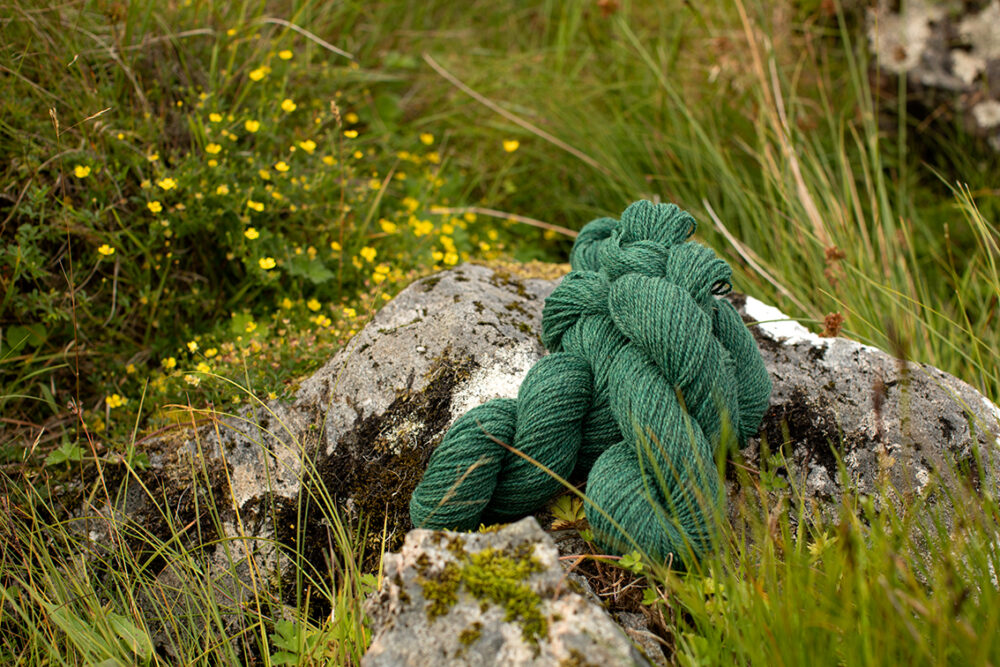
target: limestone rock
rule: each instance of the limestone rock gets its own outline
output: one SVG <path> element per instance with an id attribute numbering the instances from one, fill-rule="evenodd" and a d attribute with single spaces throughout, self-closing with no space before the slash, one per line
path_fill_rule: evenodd
<path id="1" fill-rule="evenodd" d="M 367 602 L 374 641 L 361 662 L 366 667 L 444 665 L 649 665 L 645 658 L 633 648 L 625 634 L 603 610 L 576 591 L 560 565 L 555 544 L 531 516 L 495 532 L 459 533 L 414 530 L 408 535 L 400 553 L 386 555 L 383 587 Z"/>
<path id="2" fill-rule="evenodd" d="M 878 349 L 844 338 L 821 338 L 776 310 L 750 297 L 735 296 L 731 299 L 746 321 L 763 323 L 751 327 L 773 382 L 771 405 L 763 420 L 760 438 L 752 439 L 743 453 L 751 464 L 759 464 L 761 437 L 766 440 L 769 450 L 781 454 L 787 478 L 813 508 L 835 510 L 843 491 L 837 461 L 841 459 L 853 491 L 876 495 L 885 482 L 904 500 L 925 492 L 935 477 L 949 484 L 963 483 L 953 475 L 966 475 L 965 482 L 983 493 L 996 494 L 1000 427 L 1000 410 L 968 384 L 929 365 L 901 361 Z M 980 467 L 986 482 L 981 487 Z M 738 491 L 730 486 L 731 497 Z"/>
<path id="3" fill-rule="evenodd" d="M 449 423 L 472 406 L 509 392 L 510 385 L 518 386 L 528 370 L 545 351 L 540 342 L 540 316 L 545 297 L 554 289 L 555 282 L 521 279 L 480 266 L 466 265 L 416 282 L 383 308 L 346 348 L 300 386 L 296 406 L 319 406 L 324 414 L 324 432 L 327 454 L 336 450 L 367 419 L 394 411 L 394 403 L 400 395 L 412 396 L 428 391 L 443 370 L 450 372 L 448 410 L 439 416 Z M 405 421 L 394 424 L 395 431 L 382 433 L 398 448 L 410 443 Z"/>
<path id="4" fill-rule="evenodd" d="M 388 512 L 388 548 L 396 548 L 409 526 L 408 504 L 412 491 L 421 478 L 429 456 L 453 421 L 472 407 L 493 398 L 514 396 L 526 373 L 545 352 L 540 340 L 542 306 L 556 282 L 518 278 L 512 274 L 474 265 L 464 265 L 414 283 L 384 307 L 347 347 L 300 386 L 295 408 L 315 414 L 322 436 L 316 464 L 325 486 L 344 500 L 348 522 L 363 516 L 382 518 Z"/>

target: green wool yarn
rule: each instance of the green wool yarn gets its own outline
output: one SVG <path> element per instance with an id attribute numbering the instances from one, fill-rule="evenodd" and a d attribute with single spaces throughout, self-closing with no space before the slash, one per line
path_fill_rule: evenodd
<path id="1" fill-rule="evenodd" d="M 715 452 L 755 433 L 769 402 L 771 382 L 753 339 L 734 308 L 719 296 L 730 290 L 731 268 L 710 249 L 687 240 L 695 230 L 695 219 L 675 206 L 641 201 L 629 206 L 618 221 L 607 217 L 593 221 L 580 232 L 570 256 L 572 269 L 546 301 L 543 313 L 543 343 L 550 352 L 531 368 L 514 399 L 497 399 L 476 407 L 458 418 L 434 453 L 409 505 L 415 527 L 469 530 L 485 522 L 508 521 L 536 510 L 563 489 L 562 484 L 540 466 L 510 450 L 509 446 L 563 478 L 587 474 L 587 518 L 600 547 L 620 554 L 638 548 L 657 560 L 671 558 L 678 567 L 697 561 L 710 547 L 712 518 L 722 502 Z"/>

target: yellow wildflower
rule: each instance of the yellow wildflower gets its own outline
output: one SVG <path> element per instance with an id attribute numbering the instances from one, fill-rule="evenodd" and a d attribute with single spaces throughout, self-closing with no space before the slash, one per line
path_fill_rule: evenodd
<path id="1" fill-rule="evenodd" d="M 155 200 L 147 203 L 147 207 L 153 214 L 161 212 L 163 208 L 161 202 Z"/>
<path id="2" fill-rule="evenodd" d="M 342 251 L 342 247 L 341 244 L 336 241 L 332 241 L 330 244 L 331 249 L 336 252 L 338 252 Z"/>
<path id="3" fill-rule="evenodd" d="M 441 160 L 440 155 L 437 151 L 433 151 L 428 153 L 426 157 L 428 161 L 433 164 L 439 164 Z"/>
<path id="4" fill-rule="evenodd" d="M 204 354 L 206 358 L 212 358 L 218 354 L 218 350 L 216 348 L 212 347 L 205 350 Z"/>
<path id="5" fill-rule="evenodd" d="M 306 305 L 308 309 L 314 312 L 320 310 L 321 304 L 316 298 L 312 298 L 307 301 Z"/>
<path id="6" fill-rule="evenodd" d="M 253 200 L 248 200 L 247 205 L 248 207 L 257 212 L 261 212 L 264 208 L 264 204 L 260 202 L 257 202 Z"/>
<path id="7" fill-rule="evenodd" d="M 230 193 L 230 188 L 226 184 L 222 184 L 216 187 L 215 193 L 218 195 L 226 195 Z"/>
<path id="8" fill-rule="evenodd" d="M 274 166 L 275 170 L 283 173 L 289 171 L 290 167 L 285 161 L 278 161 Z"/>
<path id="9" fill-rule="evenodd" d="M 176 187 L 176 181 L 172 178 L 168 177 L 161 179 L 157 180 L 156 183 L 159 187 L 166 191 L 168 191 Z"/>
<path id="10" fill-rule="evenodd" d="M 345 130 L 343 133 L 344 137 L 352 139 L 357 137 L 359 133 L 355 130 Z"/>
<path id="11" fill-rule="evenodd" d="M 214 159 L 210 159 L 207 163 L 209 167 L 214 167 L 218 166 L 218 161 Z"/>
<path id="12" fill-rule="evenodd" d="M 116 393 L 106 397 L 106 404 L 109 408 L 113 409 L 122 406 L 126 404 L 128 399 Z"/>
<path id="13" fill-rule="evenodd" d="M 306 140 L 298 142 L 298 146 L 307 153 L 311 155 L 315 151 L 316 143 L 312 140 Z"/>
<path id="14" fill-rule="evenodd" d="M 197 342 L 193 340 L 187 343 L 187 347 L 190 352 L 192 353 L 196 352 L 199 348 L 199 346 Z"/>
<path id="15" fill-rule="evenodd" d="M 186 383 L 196 387 L 200 385 L 200 378 L 194 375 L 185 375 L 184 379 Z"/>
<path id="16" fill-rule="evenodd" d="M 396 232 L 398 228 L 396 224 L 390 221 L 383 218 L 379 220 L 379 224 L 383 231 L 388 234 L 392 234 Z"/>
<path id="17" fill-rule="evenodd" d="M 221 122 L 223 119 L 223 115 L 214 112 L 209 114 L 209 118 L 210 122 L 217 123 Z"/>
<path id="18" fill-rule="evenodd" d="M 244 234 L 247 239 L 252 240 L 259 238 L 259 233 L 254 227 L 250 227 L 245 230 Z"/>
<path id="19" fill-rule="evenodd" d="M 297 107 L 294 101 L 289 98 L 287 98 L 282 101 L 281 106 L 282 110 L 289 113 L 293 112 Z"/>
<path id="20" fill-rule="evenodd" d="M 352 155 L 355 159 L 360 159 L 365 156 L 364 155 L 360 150 L 356 150 Z"/>
<path id="21" fill-rule="evenodd" d="M 283 60 L 290 60 L 293 56 L 293 51 L 286 49 L 278 53 L 279 58 Z"/>
<path id="22" fill-rule="evenodd" d="M 347 123 L 351 124 L 355 124 L 359 122 L 359 116 L 354 112 L 349 112 L 344 115 L 344 119 Z"/>
<path id="23" fill-rule="evenodd" d="M 430 221 L 424 220 L 422 221 L 417 221 L 413 224 L 414 234 L 418 237 L 430 234 L 433 230 L 433 225 Z"/>
<path id="24" fill-rule="evenodd" d="M 90 175 L 91 171 L 92 171 L 90 166 L 82 165 L 76 165 L 74 168 L 74 175 L 78 178 L 82 179 Z"/>
<path id="25" fill-rule="evenodd" d="M 502 143 L 504 151 L 510 153 L 517 151 L 520 145 L 518 140 L 504 140 Z"/>
<path id="26" fill-rule="evenodd" d="M 155 162 L 159 160 L 159 154 L 154 152 L 148 155 L 147 156 L 148 161 L 153 162 Z"/>
<path id="27" fill-rule="evenodd" d="M 255 133 L 259 130 L 260 126 L 260 122 L 255 120 L 248 120 L 243 124 L 246 130 L 251 133 Z"/>
<path id="28" fill-rule="evenodd" d="M 434 135 L 430 133 L 422 133 L 419 137 L 420 141 L 425 145 L 430 145 L 434 143 Z"/>
<path id="29" fill-rule="evenodd" d="M 447 252 L 444 256 L 444 263 L 450 265 L 456 265 L 459 259 L 458 255 L 454 252 Z"/>
<path id="30" fill-rule="evenodd" d="M 275 260 L 271 257 L 264 257 L 259 260 L 259 265 L 261 269 L 265 270 L 269 270 L 273 269 L 276 265 Z"/>
<path id="31" fill-rule="evenodd" d="M 115 254 L 115 249 L 107 244 L 102 244 L 98 249 L 98 251 L 101 255 L 108 256 Z"/>
<path id="32" fill-rule="evenodd" d="M 177 363 L 175 357 L 169 357 L 161 361 L 164 368 L 168 369 L 172 369 L 176 367 Z"/>
<path id="33" fill-rule="evenodd" d="M 261 67 L 250 71 L 249 78 L 254 81 L 260 81 L 267 75 L 269 68 L 265 67 Z"/>
<path id="34" fill-rule="evenodd" d="M 202 373 L 208 373 L 212 371 L 210 365 L 204 362 L 197 363 L 196 370 Z"/>
<path id="35" fill-rule="evenodd" d="M 402 201 L 403 205 L 407 208 L 407 210 L 412 213 L 419 207 L 419 202 L 415 198 L 407 196 Z"/>
<path id="36" fill-rule="evenodd" d="M 352 307 L 344 307 L 343 310 L 345 316 L 352 319 L 357 317 L 357 311 Z"/>
<path id="37" fill-rule="evenodd" d="M 270 172 L 262 169 L 263 170 L 259 170 L 258 174 L 262 180 L 270 180 L 271 176 Z"/>
<path id="38" fill-rule="evenodd" d="M 373 178 L 368 181 L 368 187 L 372 190 L 377 190 L 381 188 L 381 180 L 377 178 Z"/>
<path id="39" fill-rule="evenodd" d="M 292 308 L 293 307 L 293 303 L 288 297 L 284 297 L 281 303 L 282 308 L 287 310 Z"/>
<path id="40" fill-rule="evenodd" d="M 209 143 L 205 148 L 206 152 L 213 155 L 218 154 L 222 149 L 221 145 L 214 143 Z"/>
<path id="41" fill-rule="evenodd" d="M 364 246 L 358 254 L 370 263 L 373 262 L 377 254 L 376 249 L 368 246 Z"/>
<path id="42" fill-rule="evenodd" d="M 336 164 L 336 160 L 331 156 L 329 155 L 325 155 L 327 156 L 323 156 L 322 160 L 324 164 L 328 166 L 332 166 Z"/>
<path id="43" fill-rule="evenodd" d="M 476 221 L 477 217 L 474 212 L 465 212 L 463 217 L 466 222 L 472 223 Z"/>
<path id="44" fill-rule="evenodd" d="M 130 364 L 127 364 L 125 369 L 127 374 L 135 374 L 137 371 L 137 367 L 132 363 L 128 363 Z"/>

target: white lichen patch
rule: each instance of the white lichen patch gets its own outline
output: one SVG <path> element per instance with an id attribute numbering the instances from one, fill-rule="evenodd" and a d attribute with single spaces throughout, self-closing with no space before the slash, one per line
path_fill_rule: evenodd
<path id="1" fill-rule="evenodd" d="M 959 23 L 959 34 L 962 40 L 970 44 L 975 55 L 985 59 L 1000 58 L 1000 15 L 1000 0 L 994 0 L 977 14 L 968 16 Z"/>
<path id="2" fill-rule="evenodd" d="M 838 358 L 846 358 L 856 350 L 865 350 L 871 352 L 878 352 L 877 348 L 844 337 L 826 338 L 811 332 L 800 323 L 774 307 L 765 304 L 747 295 L 744 312 L 758 324 L 753 325 L 770 338 L 785 345 L 795 345 L 804 344 L 820 348 L 827 348 L 832 356 Z M 830 365 L 826 361 L 824 356 L 824 365 Z"/>
<path id="3" fill-rule="evenodd" d="M 892 13 L 884 3 L 873 11 L 873 15 L 869 23 L 869 38 L 872 50 L 876 55 L 879 66 L 888 71 L 899 74 L 908 72 L 918 65 L 931 35 L 931 23 L 939 20 L 944 16 L 946 9 L 943 3 L 929 3 L 922 0 L 913 0 L 907 4 L 907 11 L 901 14 Z"/>
<path id="4" fill-rule="evenodd" d="M 986 69 L 987 63 L 985 59 L 971 54 L 961 49 L 953 49 L 950 53 L 953 73 L 967 85 L 972 85 L 978 76 Z"/>
<path id="5" fill-rule="evenodd" d="M 412 448 L 419 445 L 418 438 L 424 428 L 424 424 L 411 419 L 407 419 L 395 425 L 388 432 L 380 436 L 379 441 L 384 443 L 391 454 L 399 455 L 405 446 L 407 448 Z"/>
<path id="6" fill-rule="evenodd" d="M 773 339 L 791 345 L 802 343 L 818 346 L 827 346 L 831 339 L 821 337 L 811 332 L 798 322 L 786 315 L 776 308 L 765 304 L 754 298 L 747 296 L 745 307 L 745 313 L 759 324 L 755 325 L 764 333 Z"/>
<path id="7" fill-rule="evenodd" d="M 1000 126 L 1000 102 L 993 100 L 987 100 L 974 105 L 971 111 L 977 123 L 981 128 L 988 129 Z"/>
<path id="8" fill-rule="evenodd" d="M 919 468 L 915 473 L 915 477 L 917 484 L 917 490 L 918 494 L 922 493 L 925 488 L 930 482 L 931 479 L 929 471 L 923 468 Z"/>

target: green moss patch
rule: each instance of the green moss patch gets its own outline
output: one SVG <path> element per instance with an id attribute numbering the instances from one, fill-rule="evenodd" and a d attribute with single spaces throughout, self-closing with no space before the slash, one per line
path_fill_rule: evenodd
<path id="1" fill-rule="evenodd" d="M 440 573 L 427 576 L 423 573 L 418 579 L 428 603 L 426 609 L 428 619 L 432 621 L 447 612 L 457 601 L 460 588 L 464 586 L 465 590 L 485 608 L 492 604 L 505 609 L 504 622 L 518 622 L 524 640 L 536 646 L 539 638 L 548 634 L 547 621 L 541 611 L 541 597 L 526 584 L 531 575 L 543 570 L 542 565 L 533 557 L 531 544 L 512 549 L 502 550 L 490 548 L 471 554 L 462 553 L 459 560 L 448 563 Z M 466 645 L 478 640 L 480 626 L 474 628 L 474 637 L 467 628 L 458 639 Z"/>

